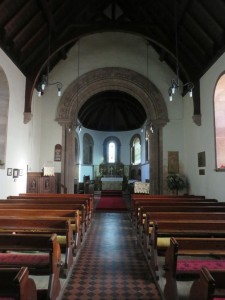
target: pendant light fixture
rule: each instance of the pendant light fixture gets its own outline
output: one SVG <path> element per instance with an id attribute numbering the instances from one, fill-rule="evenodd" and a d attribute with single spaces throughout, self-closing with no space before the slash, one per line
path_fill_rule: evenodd
<path id="1" fill-rule="evenodd" d="M 77 99 L 76 97 L 77 104 L 77 108 L 76 106 L 77 112 L 77 117 L 76 128 L 78 128 L 78 132 L 80 133 L 82 129 L 82 125 L 78 117 L 78 113 L 79 99 L 79 87 L 80 81 L 79 83 L 80 71 L 80 40 L 78 40 L 77 43 L 77 92 L 76 90 L 77 94 Z"/>
<path id="2" fill-rule="evenodd" d="M 169 100 L 171 101 L 173 100 L 173 96 L 179 88 L 183 88 L 182 89 L 186 88 L 189 94 L 189 97 L 192 97 L 193 95 L 194 84 L 191 82 L 187 82 L 183 84 L 180 82 L 179 73 L 179 65 L 180 67 L 179 58 L 179 53 L 178 48 L 179 44 L 178 39 L 178 27 L 177 8 L 176 4 L 174 4 L 175 18 L 175 46 L 176 64 L 176 78 L 171 80 L 171 85 L 169 88 L 168 92 L 169 96 Z M 176 3 L 176 0 L 175 1 Z"/>
<path id="3" fill-rule="evenodd" d="M 50 47 L 51 41 L 51 32 L 49 28 L 48 46 L 48 52 L 47 69 L 47 74 L 43 74 L 42 77 L 41 82 L 39 82 L 38 87 L 38 96 L 41 97 L 46 89 L 46 87 L 51 85 L 55 85 L 57 89 L 57 95 L 60 97 L 62 93 L 62 83 L 58 81 L 54 82 L 49 82 L 49 78 L 50 64 L 50 57 L 51 51 Z"/>

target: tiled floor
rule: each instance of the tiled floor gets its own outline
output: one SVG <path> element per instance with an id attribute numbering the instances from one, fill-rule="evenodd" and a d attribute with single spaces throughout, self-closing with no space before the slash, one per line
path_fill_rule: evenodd
<path id="1" fill-rule="evenodd" d="M 136 242 L 135 236 L 132 230 L 129 217 L 128 212 L 95 212 L 92 225 L 85 241 L 77 257 L 70 277 L 65 287 L 61 300 L 84 300 L 88 299 L 93 300 L 136 300 L 140 299 L 157 300 L 162 299 L 155 285 L 152 280 L 149 269 L 143 254 Z"/>

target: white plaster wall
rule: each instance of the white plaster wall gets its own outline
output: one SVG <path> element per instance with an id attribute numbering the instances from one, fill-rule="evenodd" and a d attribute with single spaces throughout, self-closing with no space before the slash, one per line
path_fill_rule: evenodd
<path id="1" fill-rule="evenodd" d="M 53 164 L 55 168 L 55 172 L 61 172 L 61 162 L 54 162 L 54 150 L 56 144 L 62 144 L 62 137 L 61 126 L 55 121 L 56 113 L 56 106 L 58 103 L 59 99 L 57 95 L 56 87 L 50 86 L 46 89 L 46 94 L 42 97 L 38 99 L 42 105 L 41 115 L 42 121 L 40 132 L 41 130 L 41 138 L 40 159 L 40 163 L 38 172 L 42 170 L 45 165 Z"/>
<path id="2" fill-rule="evenodd" d="M 94 159 L 93 163 L 94 165 L 98 165 L 102 163 L 103 161 L 103 146 L 104 140 L 110 136 L 115 136 L 119 139 L 121 143 L 121 147 L 120 151 L 121 155 L 121 162 L 125 165 L 129 165 L 130 163 L 130 155 L 127 154 L 130 153 L 130 140 L 134 134 L 137 134 L 137 131 L 135 130 L 127 132 L 112 132 L 96 131 L 83 128 L 79 134 L 79 138 L 81 146 L 81 153 L 83 152 L 82 147 L 83 135 L 86 133 L 90 134 L 93 138 L 94 142 L 94 156 L 93 154 Z M 81 156 L 81 163 L 82 161 L 82 154 Z"/>
<path id="3" fill-rule="evenodd" d="M 183 99 L 178 95 L 171 104 L 168 100 L 168 88 L 174 75 L 166 65 L 158 60 L 158 56 L 153 49 L 149 46 L 149 65 L 147 69 L 146 41 L 141 37 L 120 33 L 101 33 L 83 38 L 80 44 L 80 75 L 93 69 L 108 66 L 117 66 L 134 70 L 149 78 L 158 88 L 164 97 L 168 109 L 169 123 L 163 128 L 163 158 L 164 170 L 167 170 L 167 151 L 179 151 L 180 165 L 181 172 L 188 177 L 190 188 L 189 192 L 195 194 L 201 194 L 224 201 L 224 187 L 225 173 L 215 172 L 214 124 L 213 103 L 213 94 L 217 78 L 224 71 L 225 61 L 225 55 L 221 56 L 208 72 L 200 80 L 201 96 L 202 126 L 197 126 L 192 122 L 193 110 L 193 102 L 187 97 Z M 4 71 L 8 80 L 10 92 L 6 162 L 5 169 L 0 169 L 0 198 L 26 191 L 26 168 L 30 171 L 41 171 L 45 163 L 54 159 L 54 144 L 61 144 L 61 128 L 55 121 L 56 111 L 59 99 L 56 95 L 56 86 L 48 86 L 45 94 L 42 98 L 38 98 L 35 92 L 32 103 L 33 120 L 27 124 L 23 123 L 24 100 L 25 90 L 25 77 L 0 49 L 0 64 Z M 69 53 L 66 61 L 61 61 L 51 73 L 49 78 L 49 82 L 62 81 L 64 90 L 77 76 L 77 45 Z M 205 175 L 199 175 L 199 169 L 197 163 L 197 153 L 206 151 L 206 160 Z M 24 175 L 18 178 L 15 183 L 12 177 L 7 176 L 7 168 L 16 168 L 23 169 Z M 95 164 L 102 162 L 102 145 L 97 138 L 95 145 Z M 121 149 L 122 154 L 129 150 L 125 144 L 129 145 L 130 137 L 126 134 L 123 138 L 124 143 Z M 56 172 L 60 172 L 62 164 L 54 162 Z M 128 155 L 123 154 L 124 164 L 129 164 Z M 110 134 L 107 133 L 101 137 L 101 141 Z"/>
<path id="4" fill-rule="evenodd" d="M 27 167 L 37 158 L 31 157 L 31 150 L 30 146 L 31 142 L 34 138 L 32 131 L 32 123 L 24 125 L 23 120 L 24 104 L 25 94 L 25 77 L 4 53 L 1 49 L 0 51 L 0 64 L 7 78 L 9 86 L 9 109 L 7 135 L 7 143 L 6 154 L 5 169 L 0 169 L 0 199 L 6 198 L 9 195 L 14 195 L 26 191 Z M 7 176 L 7 168 L 18 169 L 23 169 L 23 176 L 19 176 L 15 182 L 12 176 Z"/>
<path id="5" fill-rule="evenodd" d="M 33 115 L 31 121 L 27 124 L 29 128 L 28 143 L 28 172 L 39 172 L 41 171 L 39 167 L 40 165 L 41 153 L 42 145 L 41 141 L 42 133 L 42 129 L 41 125 L 42 121 L 42 107 L 40 99 L 37 95 L 35 90 L 33 95 L 32 108 L 32 113 Z"/>
<path id="6" fill-rule="evenodd" d="M 110 136 L 116 136 L 120 140 L 121 144 L 121 161 L 125 166 L 130 164 L 130 141 L 132 137 L 136 134 L 141 134 L 141 130 L 135 130 L 127 132 L 103 132 L 91 130 L 84 128 L 83 127 L 80 133 L 77 131 L 80 144 L 80 149 L 81 153 L 80 158 L 80 162 L 81 169 L 80 167 L 79 181 L 83 181 L 83 175 L 87 176 L 89 175 L 92 180 L 96 175 L 92 166 L 82 165 L 82 160 L 83 144 L 82 146 L 83 135 L 86 133 L 90 134 L 94 140 L 93 155 L 94 158 L 93 165 L 100 165 L 103 161 L 103 146 L 104 140 Z M 145 181 L 145 179 L 149 179 L 149 164 L 143 164 L 142 169 L 142 181 Z M 142 143 L 142 149 L 146 146 Z"/>
<path id="7" fill-rule="evenodd" d="M 146 164 L 142 164 L 141 171 L 141 181 L 143 182 L 147 182 L 145 181 L 151 179 L 149 178 L 150 176 L 150 168 L 149 163 L 144 163 Z"/>
<path id="8" fill-rule="evenodd" d="M 171 79 L 175 76 L 166 64 L 159 61 L 158 56 L 151 46 L 147 47 L 146 41 L 141 37 L 123 33 L 111 33 L 109 32 L 90 35 L 85 37 L 80 40 L 79 51 L 79 76 L 96 68 L 107 67 L 120 67 L 133 70 L 149 78 L 155 84 L 162 94 L 167 105 L 170 122 L 163 131 L 164 145 L 163 155 L 164 153 L 165 166 L 167 166 L 167 151 L 179 151 L 181 162 L 183 159 L 182 154 L 183 148 L 182 129 L 183 115 L 182 98 L 178 93 L 173 102 L 169 102 L 168 97 L 168 90 Z M 45 163 L 53 160 L 54 152 L 54 145 L 58 143 L 61 144 L 61 127 L 54 121 L 59 100 L 56 94 L 56 86 L 48 86 L 45 95 L 41 98 L 42 108 L 42 125 L 41 158 L 39 169 L 42 169 Z M 49 82 L 61 81 L 63 84 L 63 91 L 78 75 L 78 45 L 75 45 L 70 51 L 66 60 L 62 60 L 51 73 L 49 77 Z M 96 155 L 94 164 L 98 164 L 101 160 L 100 154 Z M 60 172 L 61 164 L 53 162 L 57 171 Z M 129 164 L 129 160 L 125 159 L 125 164 Z M 176 134 L 171 132 L 176 129 Z M 147 49 L 148 51 L 148 61 L 147 58 Z M 102 153 L 97 151 L 96 153 Z"/>
<path id="9" fill-rule="evenodd" d="M 202 125 L 198 126 L 193 123 L 191 118 L 193 108 L 192 104 L 188 99 L 184 100 L 184 161 L 186 173 L 190 184 L 190 193 L 204 195 L 209 198 L 215 198 L 221 201 L 225 201 L 225 172 L 215 172 L 215 151 L 214 120 L 214 116 L 213 103 L 214 91 L 217 79 L 224 70 L 225 62 L 225 55 L 222 55 L 218 60 L 202 77 L 200 82 L 201 94 L 201 103 Z M 204 151 L 205 151 L 206 157 L 206 168 L 198 168 L 198 153 Z M 199 175 L 199 169 L 205 169 L 205 175 Z"/>

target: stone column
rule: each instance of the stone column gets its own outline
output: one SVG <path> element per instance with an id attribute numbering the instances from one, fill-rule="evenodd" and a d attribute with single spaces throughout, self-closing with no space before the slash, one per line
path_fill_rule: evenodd
<path id="1" fill-rule="evenodd" d="M 61 165 L 61 183 L 64 187 L 65 185 L 65 147 L 66 149 L 65 142 L 65 138 L 66 126 L 67 128 L 66 124 L 61 124 L 62 128 L 62 148 Z M 64 193 L 64 189 L 61 188 L 61 193 Z"/>
<path id="2" fill-rule="evenodd" d="M 74 193 L 74 175 L 75 155 L 75 135 L 74 128 L 70 128 L 66 124 L 62 126 L 62 143 L 63 147 L 62 164 L 61 179 L 61 183 L 66 187 L 67 191 L 67 193 Z"/>
<path id="3" fill-rule="evenodd" d="M 159 194 L 163 193 L 163 161 L 162 140 L 162 126 L 156 122 L 155 122 L 151 125 L 153 131 L 150 130 L 150 126 L 148 127 L 149 135 L 150 147 L 149 151 L 150 163 L 150 193 L 153 194 Z"/>

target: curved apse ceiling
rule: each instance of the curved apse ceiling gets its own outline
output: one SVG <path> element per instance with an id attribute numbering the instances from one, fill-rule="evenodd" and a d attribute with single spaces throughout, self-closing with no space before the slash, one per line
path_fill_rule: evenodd
<path id="1" fill-rule="evenodd" d="M 142 127 L 142 126 L 146 120 L 146 113 L 140 102 L 130 95 L 124 92 L 118 91 L 112 90 L 114 91 L 106 91 L 96 94 L 87 100 L 84 104 L 79 111 L 78 116 L 80 123 L 86 128 L 94 130 L 103 131 L 128 131 L 137 129 Z"/>

